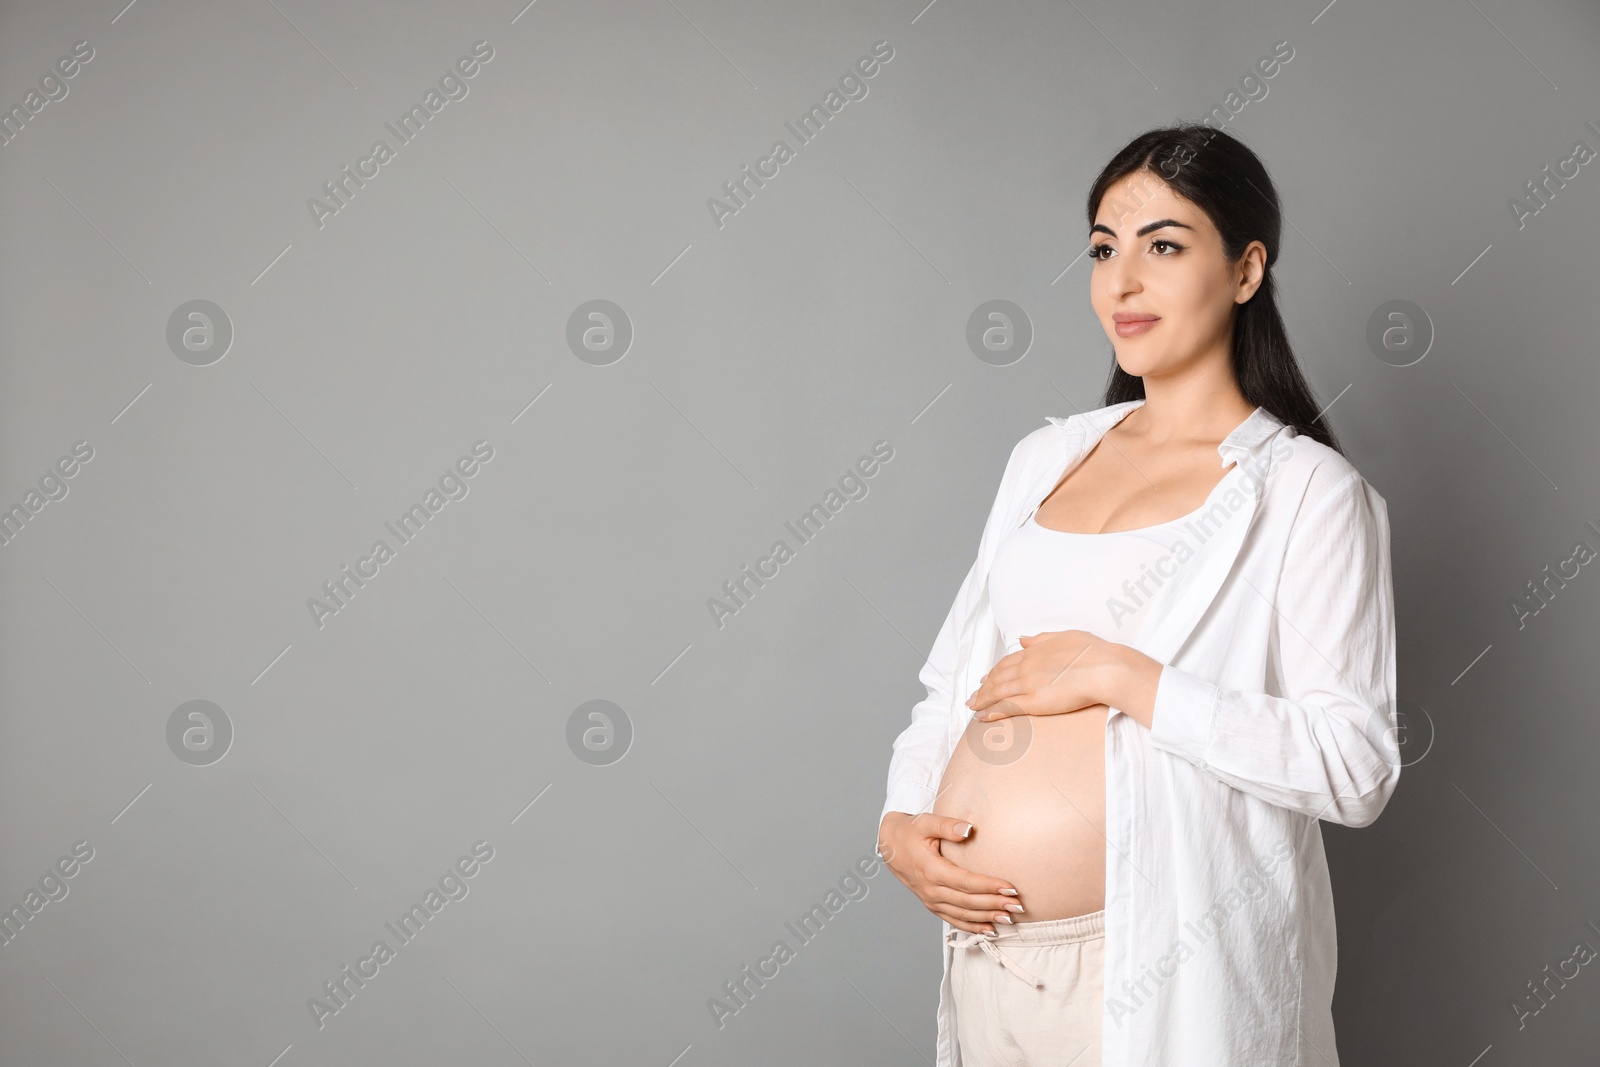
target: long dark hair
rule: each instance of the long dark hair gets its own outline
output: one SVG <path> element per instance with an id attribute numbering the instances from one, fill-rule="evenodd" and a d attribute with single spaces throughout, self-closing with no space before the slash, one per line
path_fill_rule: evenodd
<path id="1" fill-rule="evenodd" d="M 1221 234 L 1225 255 L 1236 261 L 1251 240 L 1260 240 L 1266 249 L 1264 278 L 1251 299 L 1236 308 L 1232 340 L 1232 371 L 1245 398 L 1299 432 L 1343 453 L 1332 431 L 1318 416 L 1320 409 L 1296 359 L 1277 305 L 1272 267 L 1279 255 L 1282 213 L 1278 195 L 1262 162 L 1250 149 L 1226 132 L 1203 124 L 1186 122 L 1153 129 L 1134 138 L 1108 162 L 1091 187 L 1087 202 L 1087 222 L 1092 228 L 1107 188 L 1126 176 L 1144 170 L 1204 211 Z M 1104 406 L 1145 398 L 1143 378 L 1125 372 L 1114 359 L 1102 402 Z"/>

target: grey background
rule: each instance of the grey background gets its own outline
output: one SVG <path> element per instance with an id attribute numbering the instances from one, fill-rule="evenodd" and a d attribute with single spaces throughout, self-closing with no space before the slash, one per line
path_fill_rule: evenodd
<path id="1" fill-rule="evenodd" d="M 1410 766 L 1382 820 L 1361 832 L 1325 825 L 1340 915 L 1339 1052 L 1345 1064 L 1591 1063 L 1600 1034 L 1600 976 L 1589 966 L 1520 1030 L 1510 1003 L 1600 923 L 1594 673 L 1600 582 L 1588 567 L 1521 630 L 1509 602 L 1600 520 L 1595 402 L 1597 162 L 1519 229 L 1506 202 L 1600 123 L 1600 15 L 1591 3 L 1469 0 L 1404 4 L 834 3 L 191 3 L 6 4 L 0 17 L 0 107 L 11 108 L 81 39 L 95 55 L 0 153 L 0 505 L 10 509 L 80 439 L 95 455 L 0 553 L 0 903 L 8 910 L 80 839 L 95 855 L 0 953 L 0 1060 L 7 1064 L 763 1064 L 932 1062 L 938 923 L 883 870 L 721 1030 L 706 1006 L 873 847 L 890 745 L 922 692 L 915 675 L 968 565 L 1010 447 L 1045 418 L 1095 406 L 1111 353 L 1087 300 L 1082 197 L 1109 154 L 1145 127 L 1206 114 L 1281 39 L 1296 54 L 1230 124 L 1271 167 L 1290 222 L 1277 275 L 1292 337 L 1331 422 L 1391 511 Z M 321 1030 L 306 1005 L 480 838 L 496 852 L 454 900 Z M 495 457 L 320 630 L 305 605 L 480 439 Z M 480 39 L 495 57 L 321 229 L 306 205 Z M 882 39 L 895 54 L 824 130 L 719 229 L 705 206 Z M 706 605 L 882 439 L 895 453 L 815 539 L 720 629 Z M 1035 331 L 1025 357 L 997 368 L 967 349 L 967 316 L 997 297 L 1018 303 Z M 1392 367 L 1365 344 L 1370 316 L 1399 298 L 1423 307 L 1437 333 L 1420 363 Z M 635 731 L 625 759 L 595 767 L 568 748 L 568 718 L 587 700 L 614 701 Z M 222 707 L 235 732 L 224 759 L 194 767 L 168 749 L 168 718 L 197 698 Z M 224 358 L 193 367 L 166 345 L 167 320 L 188 300 L 214 301 L 235 331 Z M 568 317 L 596 298 L 624 309 L 635 335 L 621 360 L 592 366 L 567 345 Z"/>

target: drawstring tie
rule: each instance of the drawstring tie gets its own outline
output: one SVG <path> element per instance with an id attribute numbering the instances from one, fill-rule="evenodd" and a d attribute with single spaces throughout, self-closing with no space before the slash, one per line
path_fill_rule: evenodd
<path id="1" fill-rule="evenodd" d="M 1043 987 L 1042 981 L 1015 962 L 1007 959 L 994 943 L 999 933 L 972 934 L 956 929 L 951 929 L 947 934 L 946 943 L 957 949 L 979 948 L 1016 977 L 1033 987 Z"/>

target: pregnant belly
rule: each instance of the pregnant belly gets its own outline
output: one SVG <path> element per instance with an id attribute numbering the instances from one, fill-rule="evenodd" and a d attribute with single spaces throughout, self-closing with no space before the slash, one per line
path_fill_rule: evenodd
<path id="1" fill-rule="evenodd" d="M 1071 714 L 1015 717 L 991 723 L 971 721 L 945 770 L 933 812 L 970 821 L 974 828 L 966 842 L 942 841 L 940 854 L 972 872 L 1008 879 L 1017 889 L 1025 912 L 1016 921 L 1033 922 L 1085 914 L 1103 909 L 1105 885 L 1105 732 L 1108 707 L 1102 704 Z"/>

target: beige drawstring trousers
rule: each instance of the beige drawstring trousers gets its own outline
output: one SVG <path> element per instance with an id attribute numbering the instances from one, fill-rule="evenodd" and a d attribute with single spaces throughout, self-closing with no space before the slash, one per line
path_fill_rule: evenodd
<path id="1" fill-rule="evenodd" d="M 956 1031 L 963 1067 L 1100 1067 L 1103 1001 L 1104 909 L 1084 915 L 1038 922 L 996 925 L 996 934 L 974 934 L 952 928 L 946 942 L 954 947 L 951 976 Z"/>

